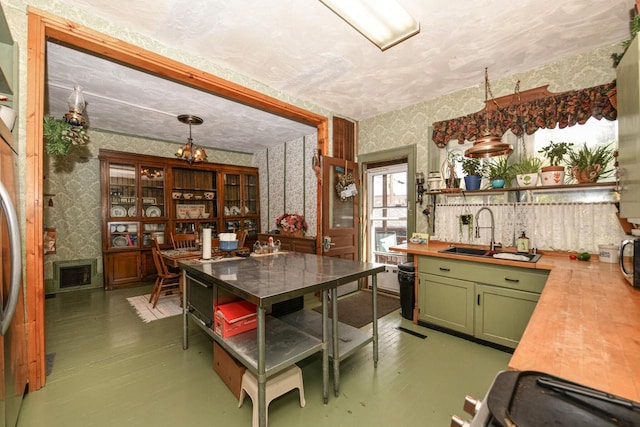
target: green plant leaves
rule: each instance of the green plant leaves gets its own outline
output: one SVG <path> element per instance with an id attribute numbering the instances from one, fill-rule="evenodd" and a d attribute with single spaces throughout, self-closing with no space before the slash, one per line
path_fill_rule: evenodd
<path id="1" fill-rule="evenodd" d="M 43 134 L 46 152 L 56 156 L 66 156 L 73 145 L 84 145 L 88 143 L 90 138 L 83 126 L 73 126 L 62 120 L 58 120 L 48 114 L 43 121 Z"/>

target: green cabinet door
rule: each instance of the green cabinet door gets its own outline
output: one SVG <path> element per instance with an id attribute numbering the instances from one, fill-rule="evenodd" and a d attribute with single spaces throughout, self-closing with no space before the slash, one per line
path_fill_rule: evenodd
<path id="1" fill-rule="evenodd" d="M 480 284 L 475 284 L 475 337 L 511 348 L 516 348 L 539 299 L 540 294 Z"/>
<path id="2" fill-rule="evenodd" d="M 474 335 L 474 282 L 462 280 L 429 274 L 419 273 L 418 305 L 419 309 L 418 320 L 470 335 Z"/>
<path id="3" fill-rule="evenodd" d="M 640 162 L 640 119 L 640 39 L 636 36 L 616 68 L 617 78 L 617 100 L 619 143 L 618 155 L 619 170 L 625 172 L 620 175 L 621 186 L 620 197 L 620 215 L 626 218 L 640 216 L 640 170 L 637 166 Z"/>

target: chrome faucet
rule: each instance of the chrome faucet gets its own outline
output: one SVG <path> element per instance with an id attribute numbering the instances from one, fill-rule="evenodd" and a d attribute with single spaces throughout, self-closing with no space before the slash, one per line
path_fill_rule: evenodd
<path id="1" fill-rule="evenodd" d="M 502 246 L 495 243 L 495 224 L 494 217 L 493 213 L 491 209 L 485 206 L 485 207 L 480 208 L 476 214 L 475 221 L 476 225 L 475 232 L 475 237 L 478 238 L 480 237 L 480 228 L 490 228 L 491 230 L 490 250 L 493 251 L 495 250 L 496 246 Z M 490 215 L 491 223 L 491 227 L 479 227 L 479 221 L 480 213 L 485 210 L 488 211 Z"/>

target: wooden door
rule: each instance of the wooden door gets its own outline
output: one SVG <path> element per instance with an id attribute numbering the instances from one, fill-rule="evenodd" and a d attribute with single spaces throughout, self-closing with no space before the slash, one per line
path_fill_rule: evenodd
<path id="1" fill-rule="evenodd" d="M 323 156 L 322 161 L 323 174 L 322 197 L 322 254 L 326 256 L 338 257 L 346 259 L 358 260 L 358 229 L 359 225 L 358 208 L 358 194 L 352 195 L 348 192 L 341 195 L 349 197 L 342 197 L 337 193 L 341 189 L 345 192 L 348 183 L 353 182 L 355 189 L 359 190 L 358 172 L 357 163 L 335 158 Z"/>

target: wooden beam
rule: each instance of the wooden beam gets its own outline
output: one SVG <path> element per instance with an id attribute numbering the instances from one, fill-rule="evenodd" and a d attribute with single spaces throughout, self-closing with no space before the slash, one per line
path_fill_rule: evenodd
<path id="1" fill-rule="evenodd" d="M 42 125 L 44 113 L 45 31 L 43 20 L 38 15 L 28 14 L 27 64 L 26 162 L 25 167 L 26 183 L 25 194 L 26 204 L 25 208 L 26 216 L 26 287 L 29 383 L 30 391 L 39 390 L 45 383 L 44 295 L 43 240 L 43 164 L 44 150 Z"/>
<path id="2" fill-rule="evenodd" d="M 46 36 L 117 61 L 171 80 L 221 96 L 289 119 L 310 125 L 315 126 L 328 118 L 309 111 L 224 79 L 122 41 L 99 33 L 93 30 L 56 16 L 30 7 L 30 13 L 38 13 L 42 18 L 46 27 Z"/>

